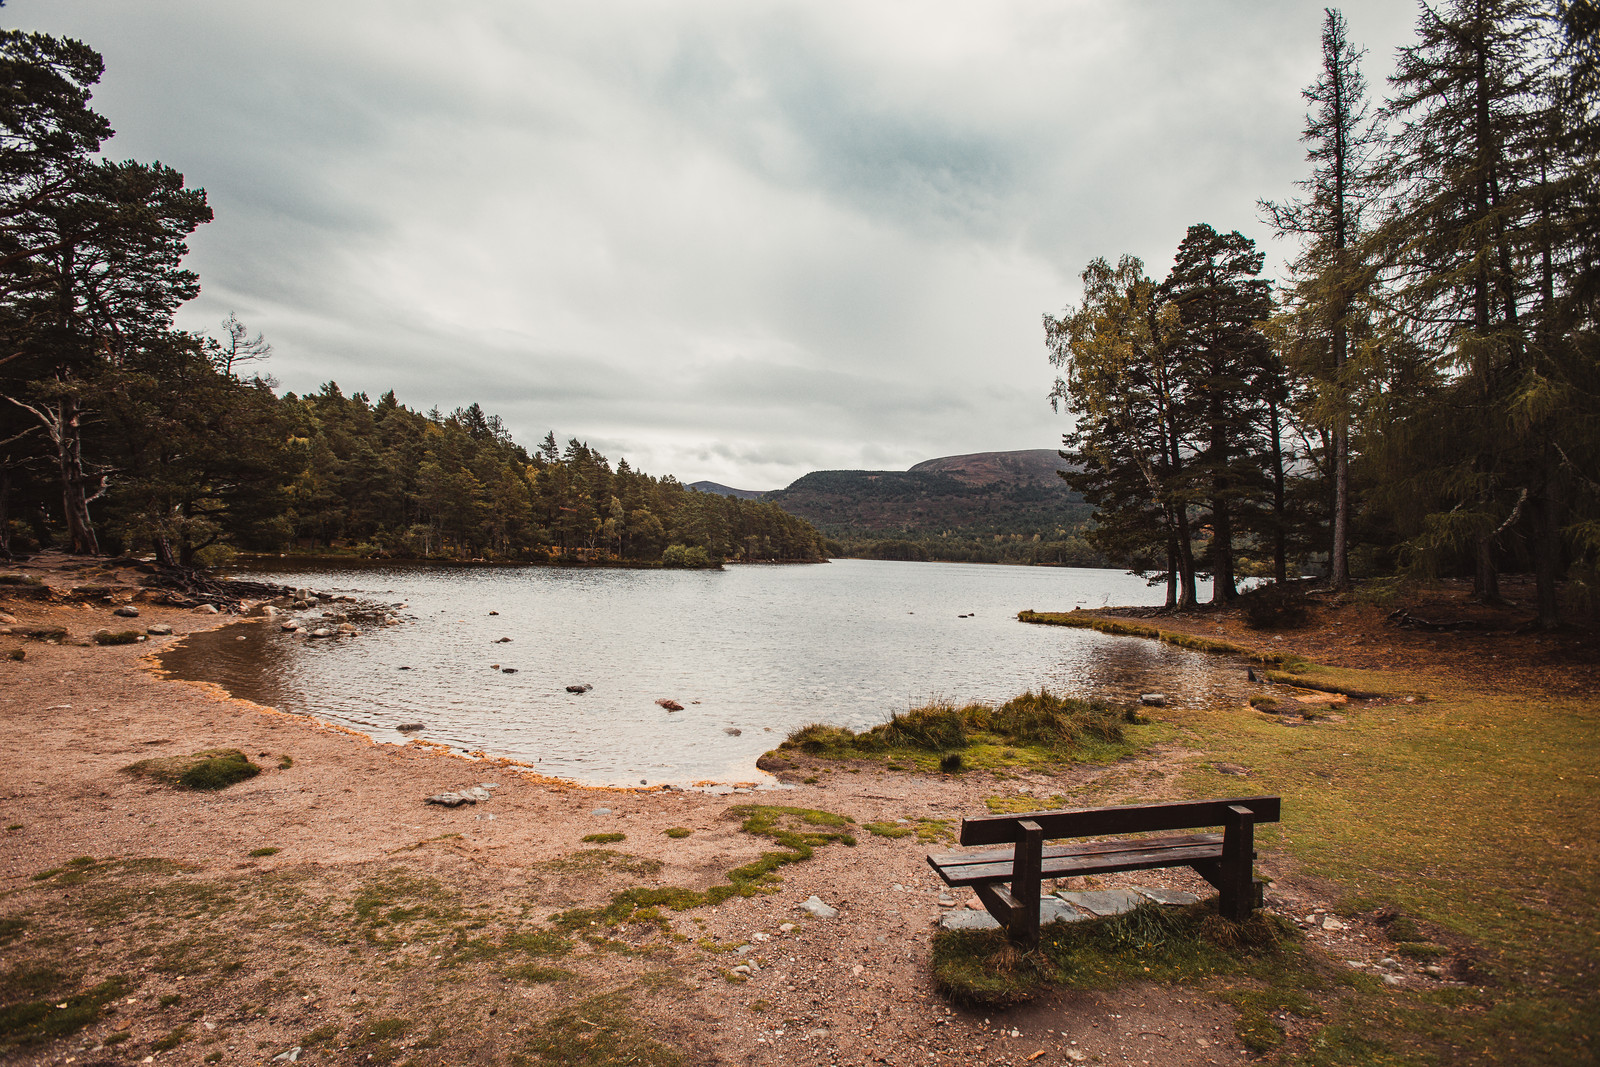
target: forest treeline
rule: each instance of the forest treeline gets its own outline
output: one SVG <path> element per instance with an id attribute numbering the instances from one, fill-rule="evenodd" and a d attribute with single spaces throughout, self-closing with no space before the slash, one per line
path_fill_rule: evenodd
<path id="1" fill-rule="evenodd" d="M 1261 275 L 1264 256 L 1247 237 L 1202 224 L 1189 227 L 1166 278 L 1155 281 L 1137 258 L 1096 259 L 1084 270 L 1082 303 L 1044 321 L 1051 361 L 1061 370 L 1051 400 L 1076 417 L 1061 454 L 1077 466 L 1064 475 L 1096 510 L 1090 541 L 1109 557 L 1166 584 L 1170 607 L 1194 604 L 1197 574 L 1213 577 L 1215 603 L 1233 599 L 1241 572 L 1285 579 L 1317 567 L 1340 589 L 1356 574 L 1473 575 L 1477 597 L 1495 602 L 1502 570 L 1533 571 L 1542 626 L 1559 624 L 1561 581 L 1592 609 L 1600 577 L 1600 12 L 1593 0 L 1451 0 L 1422 7 L 1415 42 L 1401 49 L 1382 104 L 1371 101 L 1344 17 L 1330 8 L 1323 27 L 1321 75 L 1305 90 L 1308 173 L 1295 200 L 1260 203 L 1266 218 L 1293 249 L 1289 280 L 1276 291 Z"/>
<path id="2" fill-rule="evenodd" d="M 112 129 L 88 104 L 104 68 L 100 55 L 79 41 L 11 30 L 0 32 L 0 556 L 54 544 L 82 554 L 152 550 L 166 563 L 216 562 L 232 550 L 346 549 L 381 555 L 706 566 L 721 560 L 820 560 L 824 540 L 809 524 L 771 505 L 702 494 L 609 461 L 575 439 L 560 449 L 552 435 L 530 453 L 476 405 L 447 414 L 413 412 L 388 393 L 375 402 L 329 384 L 313 396 L 279 395 L 259 370 L 271 347 L 230 316 L 216 339 L 174 329 L 174 311 L 198 292 L 198 278 L 181 266 L 189 234 L 213 217 L 204 193 L 164 164 L 106 160 L 97 155 Z"/>

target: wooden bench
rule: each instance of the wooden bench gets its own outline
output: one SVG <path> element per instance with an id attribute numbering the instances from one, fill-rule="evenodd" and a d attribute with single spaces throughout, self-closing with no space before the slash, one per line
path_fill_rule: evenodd
<path id="1" fill-rule="evenodd" d="M 928 862 L 949 886 L 971 886 L 1014 943 L 1032 947 L 1039 939 L 1041 882 L 1045 879 L 1167 867 L 1191 867 L 1219 891 L 1221 914 L 1235 921 L 1245 921 L 1260 900 L 1253 873 L 1255 823 L 1280 821 L 1280 799 L 1276 797 L 1247 798 L 1030 812 L 963 819 L 959 839 L 961 845 L 1012 844 L 1010 849 L 929 855 Z M 1192 833 L 1176 836 L 1132 838 L 1046 846 L 1048 840 L 1151 833 L 1222 826 L 1222 832 Z"/>

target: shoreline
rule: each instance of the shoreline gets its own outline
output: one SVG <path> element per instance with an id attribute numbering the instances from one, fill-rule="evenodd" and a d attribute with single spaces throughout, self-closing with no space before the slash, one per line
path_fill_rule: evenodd
<path id="1" fill-rule="evenodd" d="M 24 661 L 0 660 L 0 743 L 15 755 L 0 768 L 0 789 L 12 828 L 0 837 L 0 916 L 6 969 L 51 962 L 63 973 L 49 1003 L 77 1003 L 115 980 L 119 995 L 96 1006 L 80 1029 L 29 1044 L 0 1044 L 0 1063 L 259 1063 L 299 1046 L 303 1061 L 502 1062 L 509 1050 L 541 1063 L 568 1047 L 574 1063 L 625 1062 L 562 1044 L 575 1013 L 648 1063 L 772 1064 L 1020 1062 L 1059 1064 L 1151 1054 L 1149 1033 L 1164 1033 L 1162 1064 L 1246 1063 L 1251 1057 L 1234 1032 L 1235 1010 L 1218 990 L 1160 983 L 1051 994 L 1009 1012 L 956 1007 L 934 994 L 929 974 L 931 921 L 946 910 L 923 855 L 942 849 L 960 818 L 1014 803 L 1036 808 L 1299 788 L 1267 771 L 1279 748 L 1230 751 L 1239 710 L 1171 713 L 1172 739 L 1114 764 L 953 775 L 896 772 L 874 763 L 795 761 L 782 796 L 588 787 L 420 745 L 397 745 L 160 675 L 157 647 L 75 644 L 96 629 L 167 623 L 181 637 L 230 620 L 140 600 L 138 620 L 115 619 L 111 602 L 72 604 L 0 599 L 21 626 L 66 626 L 67 644 L 0 637 L 0 652 L 23 646 Z M 773 892 L 571 928 L 560 918 L 640 886 L 657 893 L 706 892 L 772 847 L 741 828 L 744 812 L 769 801 L 852 819 L 855 845 L 831 844 L 779 872 Z M 1350 890 L 1327 878 L 1301 815 L 1284 836 L 1263 835 L 1259 867 L 1274 879 L 1269 902 L 1284 916 L 1333 910 Z M 217 793 L 182 792 L 121 773 L 138 759 L 237 747 L 263 768 L 258 776 Z M 1254 714 L 1249 745 L 1355 743 L 1394 703 L 1376 700 L 1341 724 L 1286 731 Z M 1331 960 L 1377 960 L 1387 942 L 1375 919 L 1356 912 L 1335 932 L 1304 933 Z M 1204 890 L 1187 871 L 1103 879 L 1100 888 L 1140 884 Z M 427 795 L 488 785 L 491 799 L 451 810 L 423 803 Z M 1406 969 L 1400 992 L 1469 983 Z M 1329 625 L 1281 641 L 1287 648 L 1342 641 Z M 1214 637 L 1234 623 L 1203 614 L 1183 622 Z M 817 920 L 798 907 L 814 894 L 841 914 Z M 1227 760 L 1260 765 L 1243 780 L 1217 769 Z M 1388 650 L 1402 659 L 1428 652 L 1432 638 Z M 621 833 L 625 839 L 587 847 L 585 836 Z M 1507 681 L 1537 681 L 1539 663 Z"/>

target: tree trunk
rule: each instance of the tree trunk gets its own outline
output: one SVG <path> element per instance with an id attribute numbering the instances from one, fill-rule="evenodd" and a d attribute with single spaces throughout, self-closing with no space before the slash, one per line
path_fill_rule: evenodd
<path id="1" fill-rule="evenodd" d="M 83 470 L 81 447 L 81 411 L 75 398 L 69 395 L 62 400 L 59 408 L 56 440 L 65 519 L 73 553 L 83 555 L 99 555 L 99 548 L 88 510 L 89 496 L 86 486 L 87 478 Z"/>
<path id="2" fill-rule="evenodd" d="M 1285 480 L 1279 407 L 1276 399 L 1269 399 L 1268 405 L 1273 467 L 1273 523 L 1274 577 L 1276 582 L 1281 585 L 1287 582 L 1287 565 Z"/>
<path id="3" fill-rule="evenodd" d="M 1493 560 L 1492 539 L 1489 535 L 1480 536 L 1476 541 L 1474 598 L 1483 603 L 1499 603 L 1501 599 L 1498 583 L 1498 573 Z"/>
<path id="4" fill-rule="evenodd" d="M 12 556 L 9 540 L 9 502 L 11 487 L 11 471 L 9 466 L 0 463 L 0 559 L 11 560 Z"/>
<path id="5" fill-rule="evenodd" d="M 1169 532 L 1166 536 L 1166 608 L 1169 612 L 1178 605 L 1178 535 Z M 0 509 L 0 518 L 5 517 L 5 512 Z"/>
<path id="6" fill-rule="evenodd" d="M 1180 576 L 1180 586 L 1178 611 L 1188 611 L 1196 607 L 1197 603 L 1196 579 L 1192 540 L 1186 505 L 1179 505 L 1177 509 L 1178 544 Z"/>

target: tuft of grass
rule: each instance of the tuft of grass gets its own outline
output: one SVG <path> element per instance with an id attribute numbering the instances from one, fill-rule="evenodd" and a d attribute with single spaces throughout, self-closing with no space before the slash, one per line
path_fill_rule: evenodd
<path id="1" fill-rule="evenodd" d="M 685 1062 L 676 1050 L 655 1040 L 639 1022 L 639 1016 L 623 993 L 611 993 L 578 1002 L 531 1028 L 518 1048 L 514 1046 L 509 1050 L 512 1067 L 543 1065 L 566 1067 L 597 1067 L 626 1064 L 642 1067 L 678 1067 Z"/>
<path id="2" fill-rule="evenodd" d="M 93 639 L 97 645 L 105 646 L 124 645 L 138 642 L 143 636 L 140 631 L 133 630 L 115 632 L 107 631 L 99 631 L 93 635 Z"/>
<path id="3" fill-rule="evenodd" d="M 257 858 L 272 856 L 279 853 L 281 849 L 277 847 L 266 846 L 252 850 L 248 853 L 248 857 Z"/>
<path id="4" fill-rule="evenodd" d="M 681 839 L 689 837 L 693 832 L 690 828 L 682 827 L 672 827 L 664 831 L 665 836 L 672 839 Z"/>
<path id="5" fill-rule="evenodd" d="M 211 749 L 184 756 L 165 757 L 143 760 L 122 768 L 124 773 L 145 777 L 179 788 L 194 790 L 219 790 L 258 775 L 262 769 L 238 749 Z"/>
<path id="6" fill-rule="evenodd" d="M 23 662 L 26 658 L 26 649 L 18 647 L 9 651 L 7 655 L 10 660 L 17 662 Z"/>
<path id="7" fill-rule="evenodd" d="M 896 839 L 911 836 L 915 832 L 910 825 L 905 825 L 892 822 L 871 822 L 862 824 L 862 829 L 875 836 Z"/>
<path id="8" fill-rule="evenodd" d="M 293 766 L 294 762 L 293 758 L 286 754 L 281 754 L 278 765 L 279 769 L 287 770 Z"/>
<path id="9" fill-rule="evenodd" d="M 1050 764 L 1073 760 L 1116 758 L 1132 750 L 1124 727 L 1144 722 L 1135 713 L 1100 703 L 1059 697 L 1044 690 L 1025 693 L 997 707 L 980 704 L 957 705 L 940 701 L 891 716 L 891 720 L 862 733 L 827 724 L 810 724 L 790 733 L 777 751 L 801 752 L 814 757 L 840 759 L 882 759 L 889 770 L 935 769 L 954 774 L 970 766 L 995 767 L 1013 763 Z"/>
<path id="10" fill-rule="evenodd" d="M 508 969 L 505 973 L 507 978 L 538 984 L 546 984 L 566 981 L 577 977 L 574 972 L 558 967 L 529 963 Z"/>
<path id="11" fill-rule="evenodd" d="M 175 1048 L 187 1038 L 189 1031 L 188 1025 L 183 1025 L 176 1028 L 152 1044 L 151 1048 L 156 1053 L 164 1052 Z"/>
<path id="12" fill-rule="evenodd" d="M 616 843 L 626 840 L 626 835 L 620 832 L 589 833 L 581 838 L 583 843 L 604 844 Z"/>
<path id="13" fill-rule="evenodd" d="M 69 1036 L 98 1020 L 104 1006 L 124 994 L 128 987 L 126 980 L 119 976 L 108 979 L 83 992 L 62 996 L 61 989 L 70 985 L 67 978 L 49 967 L 10 972 L 0 983 L 7 991 L 8 997 L 22 997 L 0 1008 L 0 1045 L 25 1045 Z"/>

